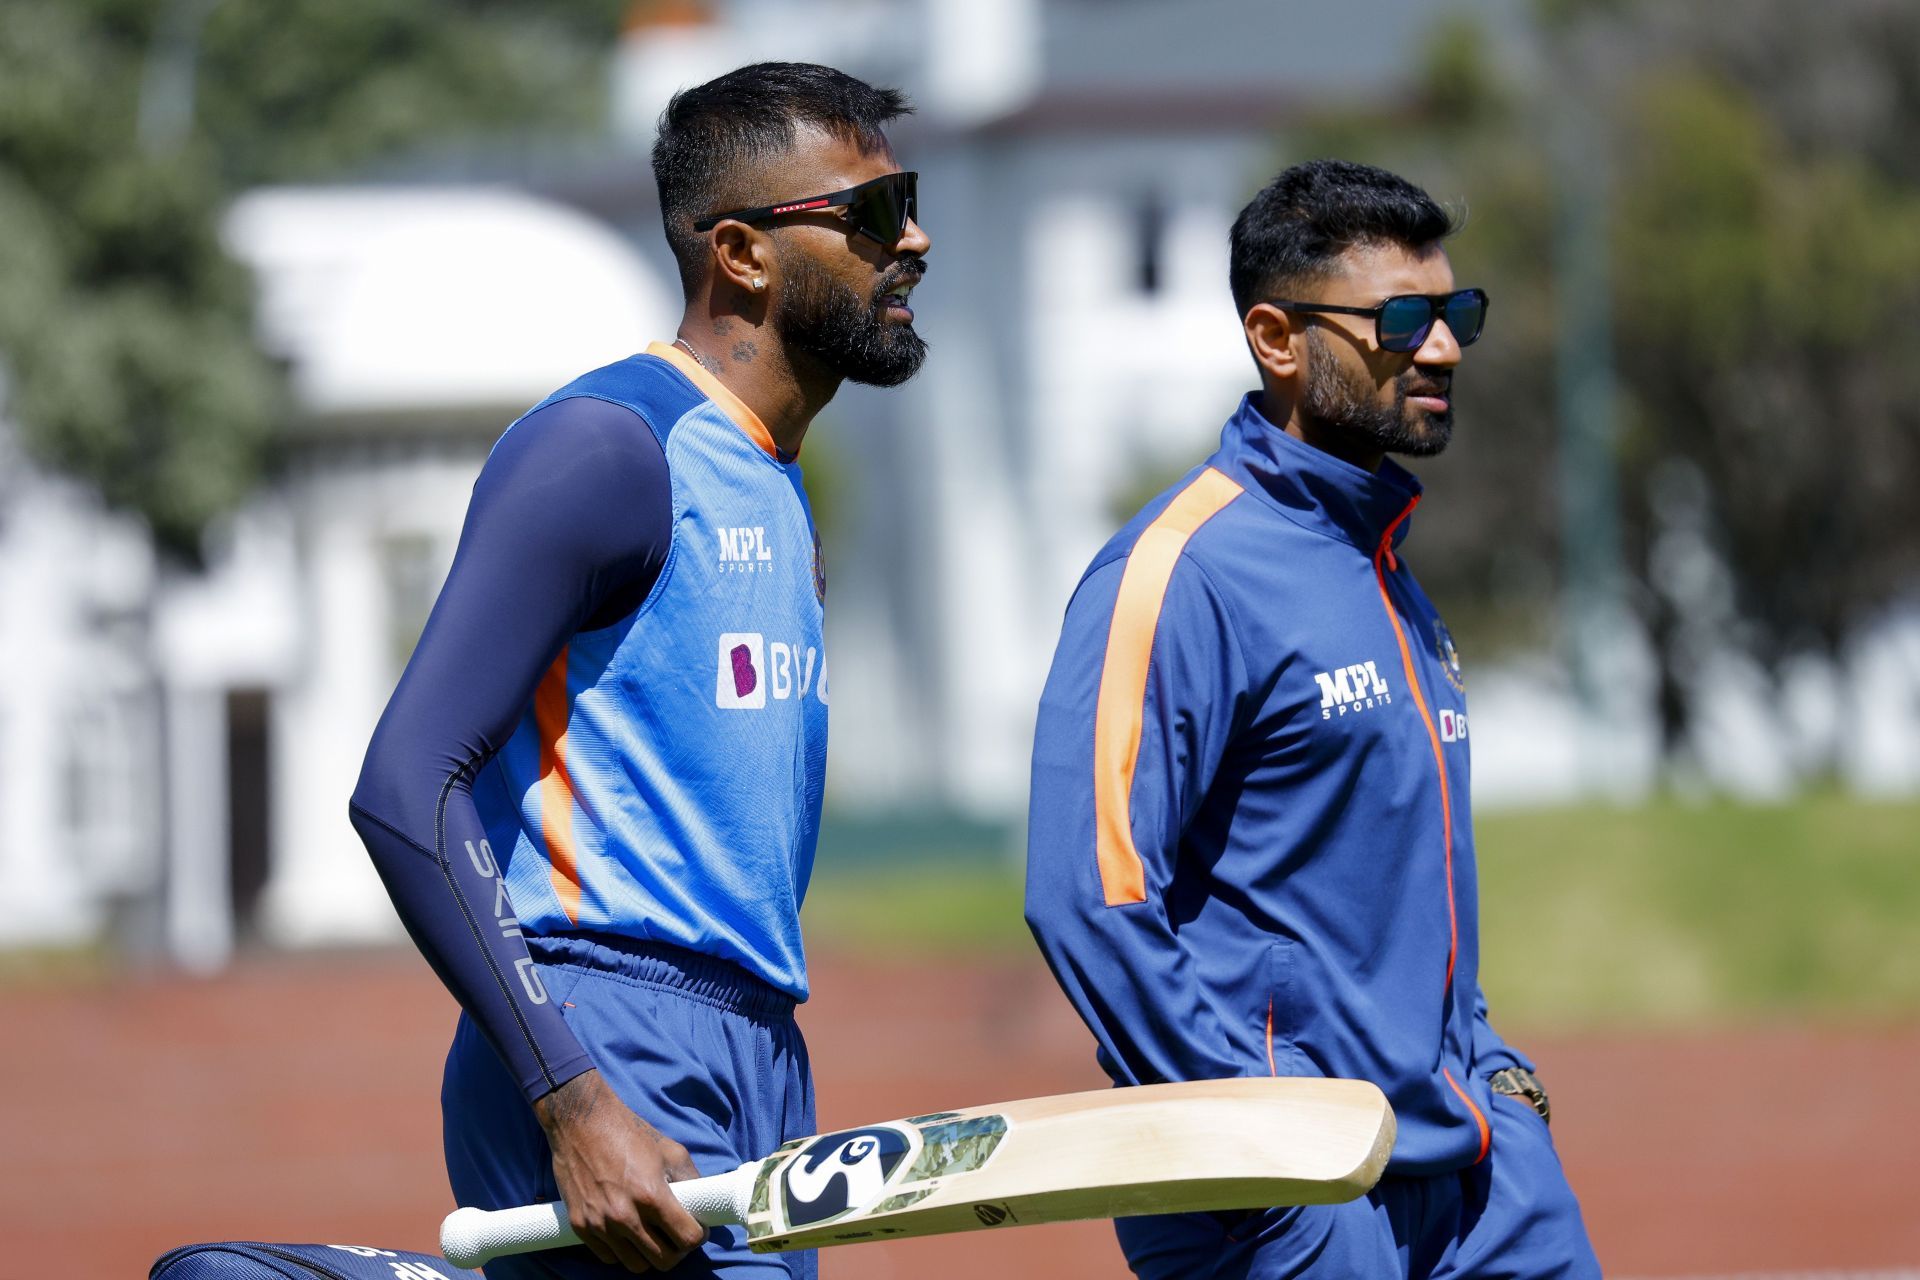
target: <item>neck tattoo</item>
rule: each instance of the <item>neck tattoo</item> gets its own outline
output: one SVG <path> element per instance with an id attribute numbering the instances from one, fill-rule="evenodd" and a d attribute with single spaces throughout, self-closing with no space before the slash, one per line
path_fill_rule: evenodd
<path id="1" fill-rule="evenodd" d="M 717 376 L 716 372 L 684 338 L 677 336 L 674 340 L 674 344 L 682 348 L 704 370 L 711 374 Z"/>

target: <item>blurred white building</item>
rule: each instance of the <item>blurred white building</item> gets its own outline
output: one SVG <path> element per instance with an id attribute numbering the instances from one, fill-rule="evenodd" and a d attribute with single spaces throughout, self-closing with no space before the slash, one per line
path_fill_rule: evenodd
<path id="1" fill-rule="evenodd" d="M 759 58 L 818 60 L 911 90 L 921 113 L 893 132 L 903 163 L 919 171 L 932 270 L 914 305 L 934 352 L 919 378 L 894 392 L 846 387 L 809 438 L 806 455 L 828 546 L 836 698 L 828 802 L 842 813 L 934 808 L 1009 823 L 1023 811 L 1033 711 L 1069 591 L 1090 556 L 1138 501 L 1210 451 L 1220 424 L 1253 380 L 1226 286 L 1227 228 L 1249 193 L 1286 162 L 1273 137 L 1303 103 L 1392 101 L 1434 14 L 1421 0 L 1376 0 L 1361 23 L 1339 6 L 1275 6 L 1253 0 L 720 0 L 650 6 L 616 51 L 612 135 L 592 154 L 521 164 L 511 176 L 545 196 L 469 184 L 270 189 L 239 200 L 226 225 L 231 250 L 258 273 L 263 344 L 287 362 L 296 399 L 275 481 L 211 536 L 205 575 L 163 575 L 140 528 L 12 457 L 0 422 L 0 903 L 0 945 L 80 943 L 109 931 L 195 967 L 221 964 L 242 932 L 294 944 L 396 937 L 399 929 L 345 815 L 368 736 L 450 563 L 471 483 L 499 430 L 556 385 L 673 332 L 681 307 L 644 157 L 658 109 L 672 90 Z M 1551 669 L 1475 673 L 1475 791 L 1504 804 L 1574 798 L 1588 789 L 1589 727 Z M 1800 700 L 1851 717 L 1856 782 L 1887 791 L 1920 786 L 1920 623 L 1908 617 L 1862 645 L 1858 662 Z M 1718 781 L 1776 795 L 1795 777 L 1791 751 L 1715 753 L 1710 735 L 1702 759 Z M 1650 720 L 1614 744 L 1619 789 L 1645 790 L 1657 769 Z M 1714 727 L 1764 743 L 1739 717 L 1769 711 L 1735 665 Z M 1476 0 L 1496 34 L 1516 29 L 1518 0 Z"/>
<path id="2" fill-rule="evenodd" d="M 916 324 L 934 350 L 921 376 L 897 391 L 843 390 L 807 447 L 847 475 L 829 518 L 836 670 L 862 672 L 863 687 L 837 697 L 829 789 L 842 802 L 873 807 L 926 798 L 977 816 L 1019 815 L 1024 804 L 1033 713 L 1067 597 L 1084 566 L 1134 504 L 1205 456 L 1252 375 L 1227 286 L 1227 230 L 1250 194 L 1285 163 L 1275 137 L 1308 103 L 1391 104 L 1402 99 L 1437 9 L 1418 0 L 1381 0 L 1360 23 L 1338 6 L 1278 6 L 1255 0 L 716 0 L 708 5 L 655 5 L 663 20 L 630 28 L 616 57 L 614 134 L 632 156 L 638 182 L 585 197 L 635 230 L 636 242 L 665 261 L 644 157 L 659 111 L 673 90 L 761 59 L 820 61 L 910 91 L 919 113 L 890 132 L 904 166 L 921 172 L 922 221 L 933 239 L 928 282 L 915 294 Z M 1472 0 L 1448 6 L 1486 14 L 1490 31 L 1519 30 L 1517 0 Z"/>
<path id="3" fill-rule="evenodd" d="M 65 945 L 98 936 L 112 924 L 114 903 L 135 898 L 154 886 L 160 849 L 159 722 L 144 619 L 153 592 L 154 566 L 149 536 L 137 521 L 109 515 L 83 487 L 38 473 L 20 456 L 4 417 L 4 386 L 0 384 L 0 903 L 0 945 Z"/>
<path id="4" fill-rule="evenodd" d="M 0 590 L 33 605 L 0 613 L 0 899 L 0 943 L 70 943 L 92 937 L 115 920 L 187 966 L 223 963 L 241 926 L 291 944 L 395 937 L 398 926 L 345 814 L 366 742 L 452 559 L 472 482 L 492 442 L 511 418 L 583 369 L 624 357 L 677 322 L 680 295 L 606 226 L 554 202 L 500 189 L 341 188 L 258 191 L 236 203 L 225 228 L 231 251 L 257 271 L 262 343 L 288 366 L 298 411 L 281 431 L 279 478 L 210 535 L 205 574 L 157 576 L 149 541 L 135 524 L 106 516 L 78 487 L 9 467 L 16 481 L 0 536 Z"/>

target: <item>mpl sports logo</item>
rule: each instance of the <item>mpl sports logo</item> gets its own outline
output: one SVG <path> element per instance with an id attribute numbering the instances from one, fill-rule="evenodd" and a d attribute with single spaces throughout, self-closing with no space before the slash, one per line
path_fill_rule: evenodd
<path id="1" fill-rule="evenodd" d="M 1392 703 L 1390 689 L 1372 660 L 1314 674 L 1321 691 L 1322 720 L 1361 712 Z"/>
<path id="2" fill-rule="evenodd" d="M 829 702 L 827 673 L 820 649 L 777 641 L 768 642 L 762 633 L 724 633 L 719 637 L 715 705 L 721 709 L 757 710 L 766 707 L 770 695 L 774 702 L 805 698 L 811 693 L 824 704 Z"/>
<path id="3" fill-rule="evenodd" d="M 772 573 L 774 556 L 766 541 L 765 528 L 761 526 L 716 527 L 718 543 L 720 571 L 724 573 Z"/>

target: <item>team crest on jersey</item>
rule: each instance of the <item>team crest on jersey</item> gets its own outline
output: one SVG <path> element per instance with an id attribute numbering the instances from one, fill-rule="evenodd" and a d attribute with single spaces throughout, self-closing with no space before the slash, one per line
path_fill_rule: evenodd
<path id="1" fill-rule="evenodd" d="M 826 592 L 826 579 L 824 569 L 824 560 L 822 544 L 817 527 L 813 532 L 812 580 L 818 602 L 823 606 Z"/>
<path id="2" fill-rule="evenodd" d="M 1464 693 L 1466 688 L 1459 656 L 1451 635 L 1444 623 L 1436 619 L 1434 624 L 1436 653 L 1449 684 L 1457 691 Z"/>

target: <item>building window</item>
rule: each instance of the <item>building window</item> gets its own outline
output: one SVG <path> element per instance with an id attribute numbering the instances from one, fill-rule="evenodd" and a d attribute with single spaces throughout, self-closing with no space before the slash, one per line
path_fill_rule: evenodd
<path id="1" fill-rule="evenodd" d="M 140 752 L 147 739 L 137 706 L 128 698 L 109 695 L 88 698 L 67 710 L 60 782 L 61 814 L 66 842 L 83 874 L 95 886 L 119 888 L 129 884 L 140 872 L 146 836 L 138 810 Z"/>
<path id="2" fill-rule="evenodd" d="M 424 534 L 391 535 L 382 541 L 380 557 L 386 592 L 388 651 L 395 677 L 405 667 L 419 639 L 449 566 L 442 559 L 438 540 Z"/>
<path id="3" fill-rule="evenodd" d="M 1164 279 L 1164 256 L 1167 221 L 1166 208 L 1158 192 L 1149 191 L 1138 201 L 1135 211 L 1135 279 L 1137 291 L 1147 295 L 1156 295 L 1162 290 Z"/>

